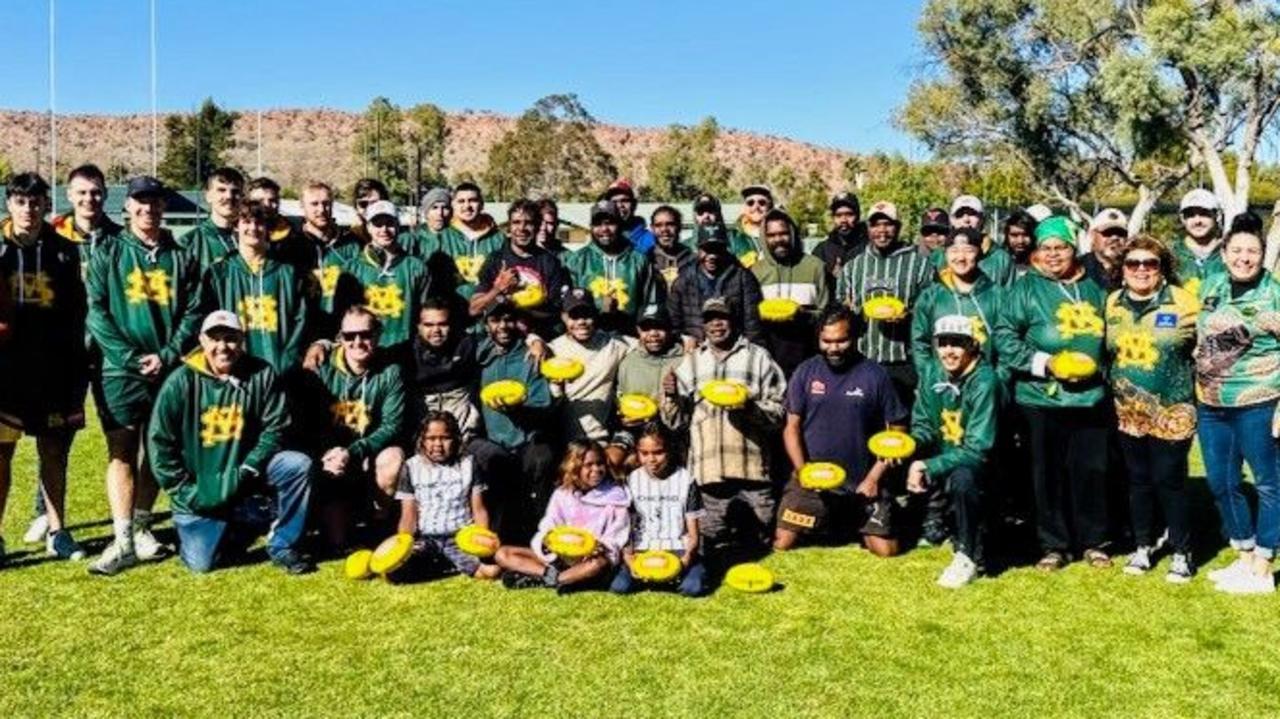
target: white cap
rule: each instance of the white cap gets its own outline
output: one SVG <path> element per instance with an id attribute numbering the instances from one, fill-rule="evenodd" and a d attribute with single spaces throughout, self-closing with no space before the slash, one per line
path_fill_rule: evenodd
<path id="1" fill-rule="evenodd" d="M 1053 215 L 1053 211 L 1046 205 L 1038 203 L 1025 208 L 1025 211 L 1034 218 L 1037 222 L 1041 222 Z"/>
<path id="2" fill-rule="evenodd" d="M 208 314 L 201 325 L 201 334 L 207 334 L 212 330 L 218 328 L 223 328 L 232 329 L 239 332 L 243 332 L 243 327 L 238 316 L 233 312 L 226 310 L 217 310 Z"/>
<path id="3" fill-rule="evenodd" d="M 1220 210 L 1220 205 L 1215 195 L 1211 192 L 1202 188 L 1197 188 L 1186 193 L 1182 198 L 1180 202 L 1179 211 L 1181 212 L 1191 208 L 1204 209 L 1215 211 Z"/>
<path id="4" fill-rule="evenodd" d="M 934 325 L 934 337 L 950 335 L 951 336 L 959 336 L 974 339 L 973 322 L 967 315 L 946 315 L 939 318 Z"/>
<path id="5" fill-rule="evenodd" d="M 984 214 L 984 209 L 983 204 L 980 199 L 972 195 L 961 195 L 954 200 L 950 208 L 950 216 L 955 217 L 960 209 L 968 209 L 980 214 Z"/>
<path id="6" fill-rule="evenodd" d="M 379 200 L 369 205 L 366 209 L 364 215 L 366 221 L 370 221 L 376 217 L 383 215 L 390 216 L 398 220 L 398 212 L 394 203 L 386 200 Z"/>
<path id="7" fill-rule="evenodd" d="M 877 215 L 882 215 L 895 222 L 899 220 L 898 209 L 894 203 L 882 200 L 876 202 L 869 208 L 867 216 L 868 222 L 873 217 Z"/>
<path id="8" fill-rule="evenodd" d="M 1092 220 L 1090 229 L 1100 232 L 1115 228 L 1128 229 L 1128 218 L 1121 210 L 1114 208 L 1105 208 L 1098 213 Z"/>

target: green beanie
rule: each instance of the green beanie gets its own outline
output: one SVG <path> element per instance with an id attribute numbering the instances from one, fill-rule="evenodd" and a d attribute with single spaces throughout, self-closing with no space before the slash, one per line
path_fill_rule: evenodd
<path id="1" fill-rule="evenodd" d="M 1078 228 L 1069 218 L 1061 216 L 1052 216 L 1037 224 L 1035 231 L 1035 238 L 1037 246 L 1048 240 L 1054 239 L 1062 241 L 1074 248 L 1079 247 L 1077 238 Z"/>

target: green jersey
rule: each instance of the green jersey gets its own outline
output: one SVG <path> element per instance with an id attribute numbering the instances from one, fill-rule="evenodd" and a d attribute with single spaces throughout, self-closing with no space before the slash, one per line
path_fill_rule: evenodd
<path id="1" fill-rule="evenodd" d="M 201 295 L 202 316 L 219 309 L 232 311 L 238 315 L 244 328 L 248 353 L 265 361 L 280 375 L 300 365 L 309 337 L 308 333 L 309 309 L 304 287 L 297 277 L 292 266 L 278 262 L 268 257 L 252 266 L 238 252 L 206 269 L 202 280 Z"/>
<path id="2" fill-rule="evenodd" d="M 1120 432 L 1137 437 L 1150 436 L 1171 441 L 1190 439 L 1196 428 L 1196 411 L 1193 400 L 1194 366 L 1192 354 L 1196 341 L 1196 322 L 1199 312 L 1199 304 L 1195 297 L 1183 288 L 1166 284 L 1154 298 L 1134 301 L 1123 288 L 1109 294 L 1106 310 L 1106 337 L 1110 366 L 1109 380 L 1117 411 Z"/>
<path id="3" fill-rule="evenodd" d="M 980 358 L 958 378 L 952 378 L 936 358 L 924 365 L 912 413 L 910 433 L 920 448 L 928 474 L 932 477 L 943 477 L 954 469 L 964 467 L 976 470 L 984 465 L 995 442 L 999 381 L 994 372 Z"/>
<path id="4" fill-rule="evenodd" d="M 234 228 L 218 228 L 211 219 L 206 218 L 193 229 L 178 239 L 178 245 L 196 257 L 202 271 L 206 270 L 218 261 L 237 251 L 237 240 Z"/>

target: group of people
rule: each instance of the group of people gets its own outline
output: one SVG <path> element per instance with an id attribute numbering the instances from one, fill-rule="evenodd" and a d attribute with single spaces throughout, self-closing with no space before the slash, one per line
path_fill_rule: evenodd
<path id="1" fill-rule="evenodd" d="M 313 557 L 338 555 L 398 532 L 414 536 L 411 567 L 426 576 L 459 573 L 516 587 L 605 588 L 625 594 L 646 585 L 631 564 L 640 553 L 659 549 L 679 556 L 681 571 L 665 587 L 702 596 L 733 563 L 808 543 L 859 543 L 884 558 L 920 542 L 955 549 L 938 584 L 961 588 L 996 563 L 986 546 L 1010 520 L 1034 527 L 1039 570 L 1056 571 L 1075 559 L 1107 568 L 1120 534 L 1133 540 L 1123 571 L 1143 575 L 1169 552 L 1166 580 L 1187 583 L 1195 574 L 1186 483 L 1190 443 L 1197 432 L 1224 533 L 1239 556 L 1209 576 L 1224 592 L 1273 592 L 1272 562 L 1280 539 L 1280 286 L 1266 266 L 1261 218 L 1246 212 L 1224 229 L 1214 195 L 1192 190 L 1180 202 L 1183 235 L 1166 241 L 1130 233 L 1123 211 L 1106 208 L 1085 229 L 1041 206 L 1013 213 L 991 230 L 980 199 L 968 195 L 924 213 L 914 242 L 891 201 L 863 206 L 851 192 L 831 199 L 831 234 L 808 252 L 797 225 L 762 184 L 742 189 L 743 215 L 730 223 L 713 195 L 695 198 L 692 239 L 677 208 L 664 204 L 642 219 L 629 182 L 612 183 L 590 210 L 590 241 L 576 250 L 561 244 L 556 202 L 516 199 L 499 226 L 473 182 L 426 192 L 417 226 L 406 227 L 382 183 L 364 178 L 353 189 L 358 224 L 343 228 L 333 220 L 334 189 L 319 181 L 301 187 L 302 222 L 281 217 L 279 185 L 223 167 L 205 182 L 209 218 L 178 238 L 163 227 L 167 187 L 146 175 L 129 181 L 122 225 L 106 216 L 103 172 L 85 164 L 66 178 L 70 213 L 49 219 L 50 187 L 36 173 L 15 174 L 8 183 L 0 269 L 0 515 L 9 493 L 15 444 L 24 432 L 35 439 L 41 492 L 28 537 L 61 559 L 85 557 L 66 525 L 67 458 L 90 388 L 107 444 L 106 492 L 114 537 L 88 571 L 109 576 L 172 551 L 154 536 L 152 512 L 161 489 L 167 494 L 181 562 L 197 573 L 239 560 L 264 531 L 269 560 L 293 575 L 313 571 Z M 591 534 L 596 549 L 581 559 L 558 555 L 548 535 L 567 525 Z M 493 531 L 501 546 L 484 559 L 463 551 L 454 534 L 470 525 Z M 804 481 L 807 466 L 837 464 L 846 480 L 821 490 Z M 916 449 L 906 458 L 874 450 L 884 431 L 907 433 Z M 707 387 L 727 379 L 744 391 L 741 403 L 714 402 Z M 1256 518 L 1240 486 L 1246 461 L 1258 495 Z"/>

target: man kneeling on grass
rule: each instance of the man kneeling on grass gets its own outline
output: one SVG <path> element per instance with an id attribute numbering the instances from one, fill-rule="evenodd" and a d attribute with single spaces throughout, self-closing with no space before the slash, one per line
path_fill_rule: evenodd
<path id="1" fill-rule="evenodd" d="M 982 481 L 995 436 L 998 381 L 995 373 L 983 360 L 970 318 L 963 315 L 948 315 L 937 319 L 934 330 L 935 359 L 925 365 L 912 415 L 911 434 L 927 458 L 914 460 L 908 469 L 907 489 L 914 493 L 924 493 L 930 484 L 943 488 L 949 500 L 955 525 L 953 560 L 938 579 L 938 585 L 949 588 L 958 588 L 969 583 L 977 576 L 982 560 Z"/>
<path id="2" fill-rule="evenodd" d="M 155 480 L 168 493 L 179 540 L 179 557 L 193 572 L 210 572 L 222 556 L 245 550 L 257 531 L 270 523 L 267 552 L 273 562 L 291 574 L 305 574 L 316 568 L 295 549 L 303 535 L 311 489 L 311 461 L 305 454 L 280 449 L 289 418 L 277 375 L 266 363 L 245 353 L 245 335 L 238 316 L 222 309 L 206 316 L 200 330 L 200 350 L 192 353 L 164 382 L 158 394 L 147 439 Z M 275 495 L 268 505 L 262 492 Z"/>

